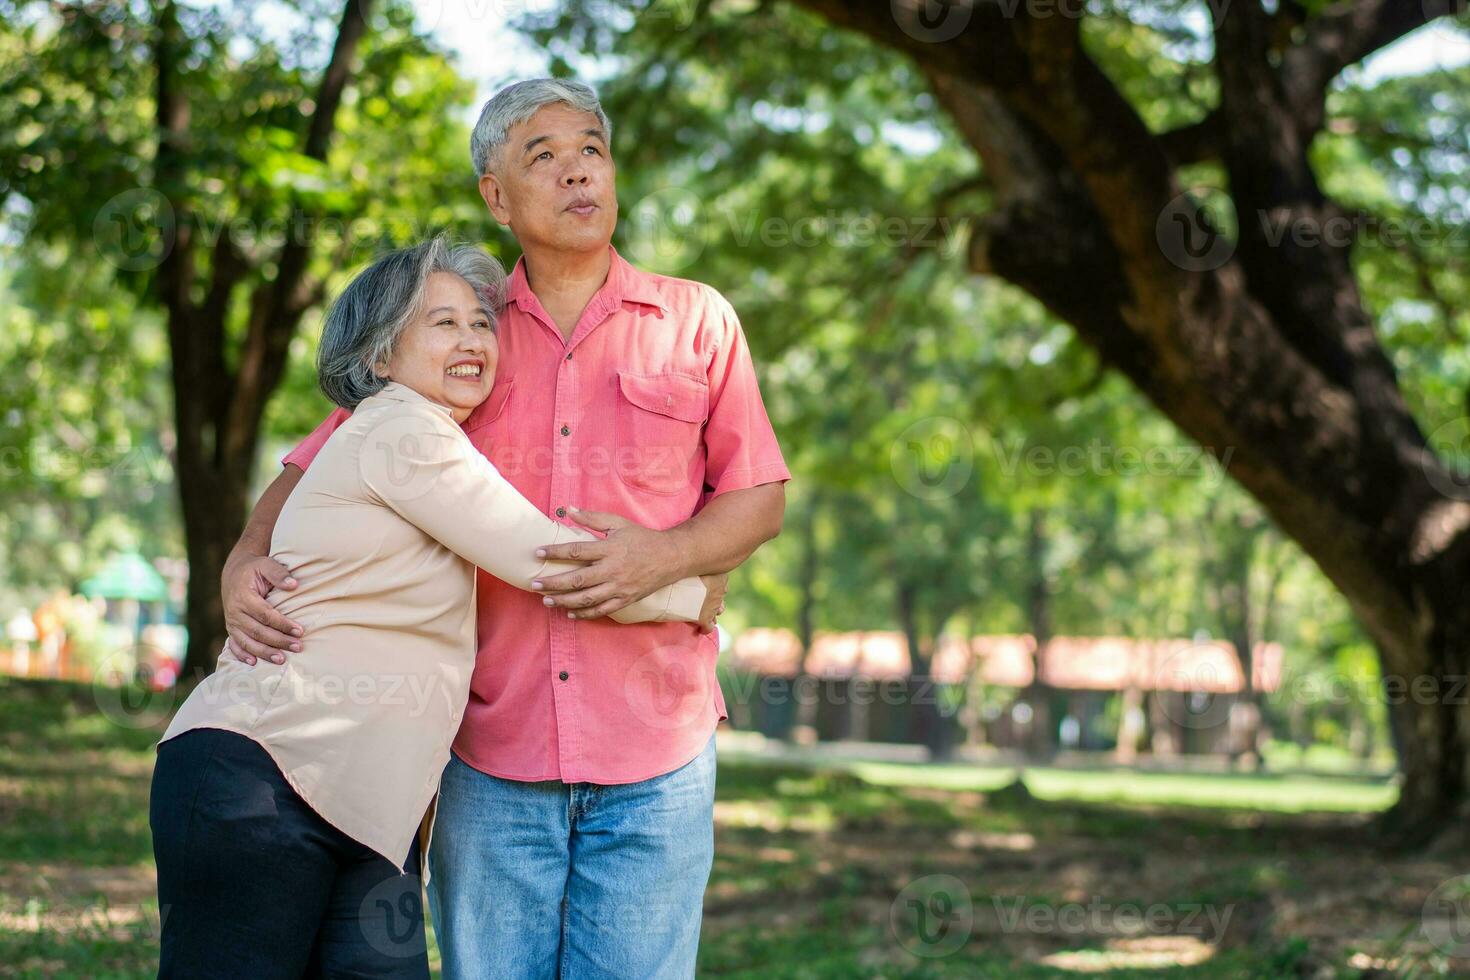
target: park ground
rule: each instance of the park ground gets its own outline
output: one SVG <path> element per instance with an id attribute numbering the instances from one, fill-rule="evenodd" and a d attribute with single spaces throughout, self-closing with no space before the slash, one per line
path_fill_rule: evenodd
<path id="1" fill-rule="evenodd" d="M 1449 848 L 1390 854 L 1372 846 L 1371 817 L 1394 800 L 1394 788 L 1382 780 L 1342 776 L 1258 776 L 1029 769 L 1019 792 L 1011 769 L 764 758 L 737 737 L 722 746 L 716 809 L 717 856 L 706 901 L 700 964 L 701 976 L 818 978 L 1249 977 L 1470 976 L 1470 961 L 1446 956 L 1452 921 L 1424 917 L 1466 867 Z M 0 976 L 137 978 L 153 976 L 158 920 L 147 813 L 152 747 L 165 723 L 118 692 L 84 685 L 0 678 Z"/>

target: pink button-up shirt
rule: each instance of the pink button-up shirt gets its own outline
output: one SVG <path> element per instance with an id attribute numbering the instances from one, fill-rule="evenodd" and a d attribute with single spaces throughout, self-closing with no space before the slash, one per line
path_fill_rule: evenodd
<path id="1" fill-rule="evenodd" d="M 499 360 L 492 394 L 462 425 L 470 440 L 516 489 L 552 517 L 565 518 L 565 505 L 617 513 L 656 530 L 678 525 L 720 493 L 791 479 L 758 390 L 754 367 L 735 311 L 719 292 L 705 284 L 637 271 L 611 247 L 609 277 L 588 304 L 567 342 L 529 287 L 522 258 L 510 276 L 508 302 L 497 329 Z M 503 778 L 611 784 L 643 780 L 672 770 L 695 758 L 727 710 L 715 676 L 718 640 L 689 623 L 619 624 L 609 619 L 569 620 L 563 610 L 546 608 L 537 594 L 518 590 L 480 571 L 477 592 L 477 655 L 469 700 L 452 750 L 472 767 Z M 339 408 L 281 462 L 306 467 L 330 434 L 349 414 Z"/>

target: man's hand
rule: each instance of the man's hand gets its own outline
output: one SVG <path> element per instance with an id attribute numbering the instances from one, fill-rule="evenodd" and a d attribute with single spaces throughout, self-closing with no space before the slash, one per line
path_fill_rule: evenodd
<path id="1" fill-rule="evenodd" d="M 544 594 L 546 605 L 567 609 L 570 619 L 592 619 L 606 616 L 685 576 L 680 551 L 664 532 L 647 528 L 619 515 L 569 507 L 568 511 L 577 522 L 588 528 L 608 532 L 604 540 L 550 545 L 537 550 L 537 556 L 553 560 L 585 562 L 585 567 L 532 582 L 532 588 Z"/>
<path id="2" fill-rule="evenodd" d="M 248 664 L 254 664 L 260 656 L 279 664 L 284 663 L 284 651 L 301 652 L 302 627 L 279 613 L 266 599 L 272 589 L 293 590 L 297 584 L 287 568 L 267 556 L 258 556 L 227 562 L 222 578 L 222 595 L 225 621 L 229 637 L 228 647 L 232 656 Z"/>
<path id="3" fill-rule="evenodd" d="M 728 573 L 699 576 L 707 590 L 707 596 L 700 613 L 699 632 L 708 633 L 714 630 L 718 616 L 724 611 L 724 598 L 726 594 L 728 582 Z"/>

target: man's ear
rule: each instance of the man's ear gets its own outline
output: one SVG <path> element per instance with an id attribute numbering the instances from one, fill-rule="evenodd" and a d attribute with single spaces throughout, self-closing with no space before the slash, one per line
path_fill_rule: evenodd
<path id="1" fill-rule="evenodd" d="M 511 216 L 503 186 L 493 173 L 486 173 L 480 177 L 478 185 L 481 196 L 497 222 L 503 225 L 509 225 Z"/>

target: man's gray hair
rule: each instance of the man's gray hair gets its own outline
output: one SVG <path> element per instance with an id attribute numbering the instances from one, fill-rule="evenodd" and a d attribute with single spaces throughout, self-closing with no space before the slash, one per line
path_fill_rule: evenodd
<path id="1" fill-rule="evenodd" d="M 585 84 L 567 79 L 537 78 L 514 83 L 498 91 L 483 107 L 471 136 L 471 160 L 477 176 L 482 176 L 503 164 L 503 152 L 511 128 L 531 118 L 539 109 L 548 104 L 565 103 L 573 108 L 596 116 L 610 145 L 611 126 L 593 89 Z"/>
<path id="2" fill-rule="evenodd" d="M 348 410 L 383 389 L 388 382 L 374 371 L 374 365 L 388 361 L 400 336 L 422 309 L 429 276 L 436 271 L 456 274 L 474 289 L 493 325 L 505 303 L 506 277 L 502 265 L 479 245 L 451 245 L 443 234 L 418 244 L 386 253 L 354 278 L 332 304 L 325 321 L 317 355 L 318 383 L 325 396 Z"/>

